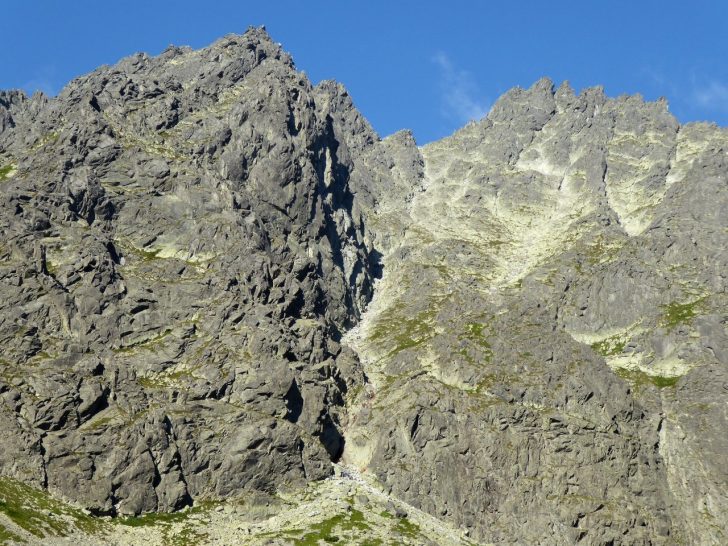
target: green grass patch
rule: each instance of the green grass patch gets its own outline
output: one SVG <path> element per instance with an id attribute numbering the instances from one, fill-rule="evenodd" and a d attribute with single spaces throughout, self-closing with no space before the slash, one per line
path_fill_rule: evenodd
<path id="1" fill-rule="evenodd" d="M 143 377 L 137 377 L 137 381 L 140 385 L 146 389 L 163 389 L 167 387 L 167 383 L 158 378 L 142 376 Z"/>
<path id="2" fill-rule="evenodd" d="M 353 509 L 345 514 L 339 514 L 314 525 L 309 530 L 302 538 L 294 540 L 294 544 L 301 546 L 317 546 L 321 540 L 329 544 L 349 544 L 348 539 L 340 535 L 351 535 L 352 532 L 361 531 L 367 531 L 371 530 L 370 526 L 365 522 L 364 514 L 359 510 Z"/>
<path id="3" fill-rule="evenodd" d="M 616 370 L 616 374 L 620 377 L 630 382 L 635 388 L 639 389 L 648 386 L 654 386 L 660 389 L 675 387 L 681 376 L 662 376 L 650 375 L 640 370 L 630 370 L 622 368 Z"/>
<path id="4" fill-rule="evenodd" d="M 471 322 L 466 325 L 466 332 L 465 337 L 481 346 L 481 347 L 490 349 L 490 345 L 487 340 L 484 332 L 490 327 L 486 324 Z"/>
<path id="5" fill-rule="evenodd" d="M 4 526 L 0 524 L 0 544 L 1 544 L 26 543 L 21 537 L 13 533 Z"/>
<path id="6" fill-rule="evenodd" d="M 208 534 L 199 532 L 191 525 L 190 526 L 186 526 L 178 533 L 172 534 L 168 532 L 163 532 L 165 543 L 171 546 L 187 546 L 201 544 L 205 544 L 209 536 Z"/>
<path id="7" fill-rule="evenodd" d="M 700 298 L 694 301 L 682 304 L 675 302 L 663 306 L 663 315 L 661 323 L 664 326 L 668 328 L 673 328 L 678 325 L 690 322 L 690 320 L 698 314 L 698 308 L 705 298 Z"/>
<path id="8" fill-rule="evenodd" d="M 405 518 L 399 519 L 395 528 L 395 531 L 401 536 L 413 539 L 417 538 L 421 535 L 421 531 L 419 526 Z"/>
<path id="9" fill-rule="evenodd" d="M 97 430 L 101 429 L 105 427 L 115 420 L 118 417 L 114 414 L 106 416 L 100 417 L 89 422 L 88 427 L 89 430 Z"/>
<path id="10" fill-rule="evenodd" d="M 163 513 L 152 513 L 136 516 L 119 518 L 114 522 L 122 525 L 132 527 L 154 527 L 159 529 L 162 535 L 164 544 L 171 546 L 185 546 L 195 544 L 204 544 L 208 536 L 195 528 L 197 523 L 188 519 L 192 515 L 208 510 L 214 505 L 209 502 L 203 502 L 183 512 Z"/>
<path id="11" fill-rule="evenodd" d="M 612 261 L 616 258 L 623 246 L 619 241 L 607 242 L 601 235 L 596 238 L 592 244 L 588 244 L 584 246 L 576 265 L 577 272 L 583 272 L 583 264 L 587 264 L 591 266 Z"/>
<path id="12" fill-rule="evenodd" d="M 15 169 L 15 165 L 13 164 L 6 164 L 8 165 L 4 165 L 0 166 L 0 181 L 4 181 L 8 179 L 10 177 L 10 173 Z"/>
<path id="13" fill-rule="evenodd" d="M 450 280 L 452 277 L 450 270 L 446 265 L 440 264 L 423 264 L 423 267 L 427 269 L 427 268 L 436 270 L 441 277 L 446 280 Z"/>
<path id="14" fill-rule="evenodd" d="M 14 523 L 29 533 L 39 538 L 43 538 L 55 536 L 66 536 L 74 531 L 74 527 L 87 534 L 97 534 L 105 529 L 106 523 L 87 514 L 81 510 L 55 499 L 48 493 L 9 478 L 0 478 L 0 511 Z"/>
<path id="15" fill-rule="evenodd" d="M 162 249 L 150 250 L 138 249 L 137 254 L 141 257 L 142 261 L 147 262 L 159 259 L 158 256 Z"/>
<path id="16" fill-rule="evenodd" d="M 656 376 L 649 376 L 650 380 L 653 384 L 659 388 L 674 387 L 677 383 L 680 378 L 679 376 L 672 377 Z"/>
<path id="17" fill-rule="evenodd" d="M 465 325 L 465 331 L 459 333 L 457 337 L 460 342 L 459 347 L 455 352 L 464 358 L 469 364 L 473 365 L 484 362 L 489 364 L 494 356 L 486 336 L 492 331 L 488 323 L 470 322 Z"/>
<path id="18" fill-rule="evenodd" d="M 622 353 L 624 350 L 626 343 L 622 335 L 617 334 L 617 335 L 609 337 L 601 341 L 591 344 L 591 348 L 600 355 L 605 357 L 618 355 Z"/>
<path id="19" fill-rule="evenodd" d="M 125 254 L 133 256 L 137 260 L 144 263 L 152 262 L 159 259 L 159 255 L 162 249 L 155 249 L 139 248 L 135 246 L 131 242 L 126 240 L 116 239 L 115 241 Z"/>

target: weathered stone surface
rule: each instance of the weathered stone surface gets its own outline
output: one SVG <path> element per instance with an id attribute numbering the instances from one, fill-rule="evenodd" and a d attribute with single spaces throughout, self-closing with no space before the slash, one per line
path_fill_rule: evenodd
<path id="1" fill-rule="evenodd" d="M 528 89 L 508 92 L 485 119 L 421 150 L 398 135 L 374 146 L 391 150 L 362 156 L 353 175 L 373 198 L 362 202 L 366 224 L 383 255 L 383 277 L 362 323 L 346 339 L 359 353 L 370 381 L 352 410 L 343 462 L 373 472 L 391 493 L 424 510 L 472 530 L 474 536 L 495 543 L 722 543 L 728 533 L 722 513 L 728 502 L 728 478 L 718 450 L 725 450 L 725 412 L 726 282 L 728 206 L 727 133 L 705 123 L 679 127 L 662 102 L 645 103 L 638 97 L 606 98 L 599 88 L 576 94 L 565 84 L 555 90 L 547 79 Z M 397 191 L 401 171 L 408 173 L 413 196 Z M 383 162 L 393 176 L 381 177 Z"/>
<path id="2" fill-rule="evenodd" d="M 318 92 L 262 30 L 252 30 L 244 36 L 229 36 L 201 51 L 171 48 L 155 59 L 139 54 L 72 82 L 56 99 L 4 92 L 1 103 L 0 163 L 16 165 L 15 173 L 2 183 L 1 310 L 3 426 L 15 441 L 3 448 L 1 472 L 44 486 L 99 513 L 135 514 L 155 510 L 175 510 L 206 496 L 223 497 L 249 489 L 274 490 L 279 485 L 326 477 L 343 447 L 344 395 L 364 381 L 359 362 L 335 341 L 355 321 L 371 293 L 370 248 L 365 245 L 361 219 L 352 213 L 347 180 L 352 161 L 340 151 L 327 113 L 317 102 Z"/>

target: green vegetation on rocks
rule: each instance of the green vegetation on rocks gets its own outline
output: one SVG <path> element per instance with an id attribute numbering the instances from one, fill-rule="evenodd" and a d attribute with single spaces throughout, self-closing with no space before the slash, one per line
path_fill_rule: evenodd
<path id="1" fill-rule="evenodd" d="M 397 524 L 395 528 L 395 531 L 402 536 L 407 538 L 414 539 L 421 535 L 421 531 L 418 525 L 405 518 L 398 518 Z"/>
<path id="2" fill-rule="evenodd" d="M 4 165 L 0 166 L 0 181 L 4 181 L 8 178 L 10 173 L 14 170 L 14 165 L 12 164 L 6 164 L 8 165 Z"/>
<path id="3" fill-rule="evenodd" d="M 628 381 L 638 389 L 648 386 L 654 386 L 659 389 L 671 387 L 674 387 L 680 379 L 680 376 L 667 376 L 651 375 L 639 370 L 617 369 L 616 373 L 620 377 Z"/>
<path id="4" fill-rule="evenodd" d="M 192 544 L 203 544 L 208 534 L 199 529 L 196 521 L 190 519 L 191 516 L 205 513 L 211 509 L 212 503 L 203 503 L 187 509 L 183 512 L 167 513 L 152 513 L 134 517 L 119 518 L 116 523 L 130 527 L 149 527 L 158 529 L 163 537 L 165 546 L 186 546 Z"/>
<path id="5" fill-rule="evenodd" d="M 673 302 L 663 307 L 664 311 L 662 322 L 663 325 L 668 328 L 673 328 L 681 324 L 687 323 L 698 314 L 698 310 L 705 298 L 700 298 L 691 302 L 681 303 Z"/>
<path id="6" fill-rule="evenodd" d="M 25 541 L 19 536 L 11 531 L 1 524 L 0 525 L 0 544 L 5 544 L 24 543 Z"/>
<path id="7" fill-rule="evenodd" d="M 306 534 L 301 538 L 295 541 L 295 545 L 306 546 L 316 546 L 322 541 L 331 544 L 345 544 L 350 543 L 351 539 L 370 529 L 370 527 L 366 522 L 363 513 L 356 509 L 351 509 L 348 513 L 336 515 L 319 523 L 312 525 Z"/>
<path id="8" fill-rule="evenodd" d="M 591 345 L 592 349 L 599 354 L 605 357 L 618 355 L 622 353 L 626 344 L 622 335 L 615 335 L 600 341 L 596 342 Z"/>
<path id="9" fill-rule="evenodd" d="M 0 479 L 0 512 L 22 529 L 39 538 L 43 538 L 55 536 L 65 536 L 77 530 L 92 534 L 98 533 L 104 530 L 106 524 L 102 520 L 93 517 L 54 498 L 46 492 L 32 487 L 12 479 L 4 477 Z"/>
<path id="10" fill-rule="evenodd" d="M 431 300 L 429 308 L 419 312 L 413 317 L 406 316 L 407 308 L 402 304 L 396 304 L 387 309 L 378 320 L 370 337 L 371 341 L 380 345 L 388 350 L 389 356 L 393 356 L 402 351 L 416 347 L 428 341 L 435 335 L 434 320 L 438 313 L 440 300 Z"/>

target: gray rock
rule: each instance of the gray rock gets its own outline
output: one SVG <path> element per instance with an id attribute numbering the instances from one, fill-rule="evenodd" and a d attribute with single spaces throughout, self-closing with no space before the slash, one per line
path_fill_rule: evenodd
<path id="1" fill-rule="evenodd" d="M 678 125 L 663 101 L 645 102 L 639 97 L 607 98 L 599 87 L 577 94 L 565 83 L 556 90 L 548 79 L 505 93 L 486 118 L 421 149 L 407 130 L 380 140 L 341 85 L 328 81 L 313 86 L 262 29 L 251 29 L 243 36 L 227 36 L 205 49 L 170 48 L 157 57 L 138 54 L 73 81 L 55 98 L 0 91 L 0 284 L 0 419 L 7 438 L 0 446 L 0 473 L 43 488 L 101 515 L 180 510 L 202 499 L 261 495 L 327 478 L 335 460 L 372 475 L 393 498 L 391 512 L 403 517 L 420 509 L 487 543 L 720 544 L 727 540 L 728 474 L 725 462 L 728 337 L 726 309 L 728 133 L 710 124 Z"/>
<path id="2" fill-rule="evenodd" d="M 0 386 L 4 393 L 3 424 L 16 440 L 2 450 L 1 473 L 37 483 L 98 513 L 125 514 L 178 509 L 204 496 L 224 497 L 252 489 L 272 492 L 279 484 L 321 479 L 331 473 L 330 461 L 342 452 L 345 393 L 363 382 L 361 366 L 334 341 L 354 322 L 371 294 L 370 252 L 360 218 L 352 214 L 348 179 L 352 161 L 338 147 L 328 115 L 316 104 L 318 92 L 264 32 L 254 28 L 244 36 L 228 36 L 202 51 L 170 50 L 155 59 L 139 54 L 71 82 L 56 99 L 5 91 L 1 100 L 0 163 L 18 165 L 14 176 L 3 182 L 0 334 L 4 348 Z"/>

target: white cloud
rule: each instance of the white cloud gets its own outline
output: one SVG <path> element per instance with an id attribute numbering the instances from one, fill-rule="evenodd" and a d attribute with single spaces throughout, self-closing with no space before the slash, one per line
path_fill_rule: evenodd
<path id="1" fill-rule="evenodd" d="M 439 52 L 431 59 L 439 67 L 441 78 L 440 85 L 442 94 L 443 106 L 443 115 L 459 123 L 480 119 L 488 113 L 489 105 L 480 94 L 478 88 L 469 72 L 455 67 L 449 57 L 444 52 Z"/>
<path id="2" fill-rule="evenodd" d="M 728 85 L 715 81 L 713 81 L 708 84 L 696 89 L 693 94 L 695 102 L 700 106 L 707 109 L 723 111 L 728 111 Z"/>

